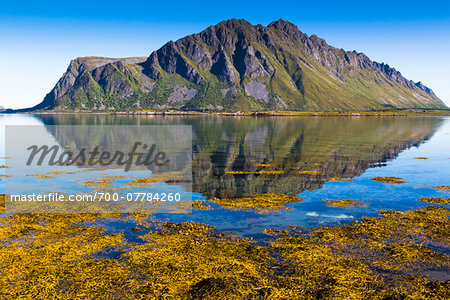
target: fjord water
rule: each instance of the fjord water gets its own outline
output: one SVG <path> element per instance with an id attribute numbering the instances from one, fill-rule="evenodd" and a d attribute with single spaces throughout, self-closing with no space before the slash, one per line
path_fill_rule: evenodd
<path id="1" fill-rule="evenodd" d="M 260 236 L 264 229 L 281 229 L 288 225 L 311 226 L 347 222 L 366 216 L 373 216 L 383 209 L 407 210 L 430 205 L 416 200 L 421 197 L 448 197 L 448 192 L 433 189 L 432 185 L 449 185 L 450 174 L 450 118 L 440 117 L 266 117 L 260 118 L 248 117 L 192 116 L 117 116 L 102 114 L 44 114 L 40 115 L 0 115 L 1 125 L 10 124 L 76 125 L 191 125 L 193 137 L 192 146 L 192 190 L 194 199 L 207 200 L 213 198 L 239 198 L 261 193 L 279 193 L 298 196 L 304 201 L 287 205 L 288 209 L 267 214 L 225 209 L 213 203 L 207 202 L 214 209 L 204 211 L 194 210 L 189 213 L 156 213 L 155 218 L 165 218 L 175 221 L 193 221 L 212 225 L 223 231 L 231 231 L 244 236 Z M 326 206 L 325 198 L 362 200 L 368 204 L 364 207 L 343 208 Z M 374 176 L 397 176 L 405 179 L 406 183 L 402 184 L 383 183 L 370 180 Z M 63 144 L 64 137 L 52 131 L 55 142 Z M 348 178 L 354 181 L 337 181 L 332 178 Z M 45 183 L 52 186 L 52 179 L 45 179 Z M 428 159 L 415 159 L 422 156 Z"/>

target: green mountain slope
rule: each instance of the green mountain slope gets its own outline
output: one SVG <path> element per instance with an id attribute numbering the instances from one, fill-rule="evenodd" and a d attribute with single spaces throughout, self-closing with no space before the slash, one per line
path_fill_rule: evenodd
<path id="1" fill-rule="evenodd" d="M 267 26 L 253 25 L 244 20 L 233 19 L 209 27 L 202 32 L 169 42 L 148 57 L 116 59 L 93 57 L 78 58 L 72 61 L 67 71 L 41 103 L 31 109 L 76 110 L 115 110 L 164 109 L 230 111 L 244 110 L 249 111 L 283 110 L 312 111 L 362 110 L 396 108 L 445 108 L 444 103 L 428 88 L 420 82 L 415 83 L 406 79 L 396 70 L 385 64 L 372 61 L 362 53 L 344 51 L 330 46 L 323 40 L 314 35 L 308 36 L 300 31 L 294 24 L 283 20 L 273 22 Z"/>

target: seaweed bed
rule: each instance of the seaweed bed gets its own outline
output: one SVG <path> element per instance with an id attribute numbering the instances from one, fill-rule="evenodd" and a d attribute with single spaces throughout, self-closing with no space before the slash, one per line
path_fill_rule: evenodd
<path id="1" fill-rule="evenodd" d="M 450 205 L 450 198 L 436 197 L 423 197 L 423 198 L 416 199 L 423 202 L 424 202 L 436 204 L 441 204 Z"/>
<path id="2" fill-rule="evenodd" d="M 278 212 L 284 210 L 289 210 L 290 208 L 286 207 L 287 204 L 294 203 L 303 202 L 303 199 L 293 196 L 283 194 L 269 193 L 263 194 L 256 194 L 249 197 L 229 199 L 225 198 L 220 199 L 218 198 L 212 198 L 210 201 L 221 206 L 226 209 L 246 211 L 253 212 L 260 214 L 265 214 Z"/>
<path id="3" fill-rule="evenodd" d="M 445 191 L 450 191 L 450 186 L 446 185 L 440 185 L 438 186 L 433 186 L 434 189 Z"/>
<path id="4" fill-rule="evenodd" d="M 323 199 L 326 203 L 327 206 L 332 207 L 341 207 L 345 208 L 350 207 L 360 207 L 367 206 L 367 203 L 364 202 L 359 200 L 347 199 Z"/>
<path id="5" fill-rule="evenodd" d="M 375 177 L 371 178 L 371 180 L 386 183 L 397 184 L 401 184 L 407 182 L 402 178 L 398 177 L 386 176 L 377 176 L 379 177 Z"/>
<path id="6" fill-rule="evenodd" d="M 0 299 L 217 299 L 303 299 L 450 299 L 450 282 L 435 280 L 426 276 L 431 273 L 447 272 L 449 268 L 449 208 L 430 206 L 411 211 L 380 211 L 380 217 L 364 218 L 349 224 L 330 227 L 308 228 L 290 226 L 283 230 L 266 230 L 267 241 L 261 245 L 248 238 L 242 238 L 218 232 L 211 226 L 192 222 L 176 223 L 156 220 L 145 214 L 23 214 L 5 215 L 0 220 L 0 239 L 1 243 L 0 262 Z M 122 233 L 107 233 L 103 223 L 112 221 L 121 222 L 128 228 Z M 126 238 L 127 231 L 141 234 L 136 242 Z M 206 202 L 194 203 L 193 207 L 205 207 Z M 268 202 L 276 202 L 276 194 L 268 197 Z"/>

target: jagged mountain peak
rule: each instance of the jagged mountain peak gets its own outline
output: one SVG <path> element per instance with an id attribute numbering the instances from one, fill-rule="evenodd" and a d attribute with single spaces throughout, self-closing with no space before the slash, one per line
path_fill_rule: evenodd
<path id="1" fill-rule="evenodd" d="M 251 24 L 251 23 L 244 19 L 240 19 L 232 18 L 233 19 L 225 20 L 220 22 L 216 25 L 213 27 L 219 28 L 224 27 L 233 28 L 247 27 L 251 27 L 255 26 Z"/>
<path id="2" fill-rule="evenodd" d="M 274 28 L 278 30 L 282 31 L 288 34 L 297 33 L 301 33 L 300 29 L 294 24 L 286 20 L 280 19 L 279 20 L 271 22 L 267 27 L 270 28 Z"/>
<path id="3" fill-rule="evenodd" d="M 202 31 L 165 44 L 145 58 L 122 58 L 84 57 L 73 60 L 65 74 L 37 108 L 66 109 L 114 110 L 121 109 L 184 109 L 225 111 L 246 110 L 258 111 L 263 110 L 358 110 L 392 108 L 446 107 L 428 87 L 419 82 L 415 83 L 403 77 L 400 72 L 386 64 L 374 62 L 362 53 L 345 51 L 331 46 L 315 35 L 307 36 L 295 24 L 282 19 L 272 22 L 268 26 L 254 25 L 244 19 L 230 19 L 209 27 Z"/>

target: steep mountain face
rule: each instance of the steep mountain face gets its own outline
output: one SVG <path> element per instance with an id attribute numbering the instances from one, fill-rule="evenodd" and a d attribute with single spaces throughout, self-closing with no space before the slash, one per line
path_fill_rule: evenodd
<path id="1" fill-rule="evenodd" d="M 398 71 L 386 64 L 372 61 L 362 53 L 350 52 L 332 47 L 315 35 L 309 36 L 303 33 L 292 23 L 282 20 L 273 22 L 267 26 L 253 25 L 244 20 L 233 19 L 209 27 L 203 31 L 166 44 L 147 58 L 133 58 L 115 59 L 96 57 L 77 58 L 71 62 L 66 72 L 53 89 L 35 109 L 78 110 L 110 110 L 165 109 L 227 111 L 245 110 L 252 111 L 277 110 L 321 111 L 380 109 L 392 108 L 445 108 L 443 102 L 427 87 L 420 82 L 415 83 L 404 78 Z"/>

